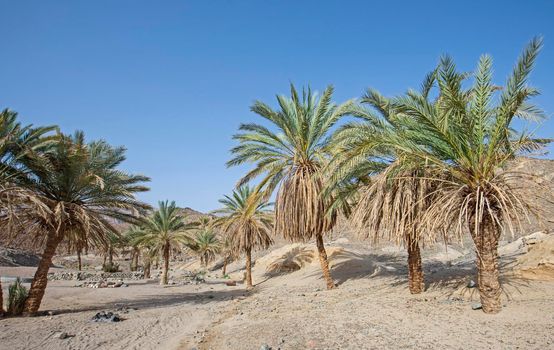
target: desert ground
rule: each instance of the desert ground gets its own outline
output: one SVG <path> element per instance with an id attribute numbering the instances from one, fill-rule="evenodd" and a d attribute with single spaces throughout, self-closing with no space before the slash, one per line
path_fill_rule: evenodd
<path id="1" fill-rule="evenodd" d="M 242 283 L 244 265 L 240 260 L 229 267 L 230 279 L 222 279 L 220 270 L 208 271 L 203 284 L 179 284 L 180 271 L 196 267 L 195 263 L 174 263 L 172 267 L 173 285 L 162 287 L 155 280 L 126 281 L 127 288 L 96 288 L 76 287 L 81 281 L 50 281 L 41 310 L 45 311 L 43 316 L 0 319 L 0 349 L 310 349 L 554 349 L 554 280 L 553 269 L 554 235 L 540 233 L 502 244 L 501 256 L 504 308 L 498 315 L 487 315 L 475 309 L 479 301 L 477 289 L 470 287 L 475 275 L 472 247 L 453 247 L 440 245 L 424 250 L 424 267 L 428 289 L 420 295 L 410 295 L 407 286 L 405 255 L 402 249 L 390 246 L 369 248 L 367 243 L 338 239 L 328 244 L 333 276 L 338 286 L 335 290 L 325 290 L 313 244 L 291 244 L 258 253 L 254 269 L 255 289 L 247 291 Z M 0 275 L 30 277 L 35 269 L 31 267 L 0 267 Z M 122 318 L 121 322 L 103 323 L 91 322 L 92 317 L 100 311 L 112 311 Z M 237 281 L 236 286 L 227 286 L 229 280 Z M 5 297 L 8 283 L 3 283 Z M 55 268 L 51 271 L 68 271 Z"/>

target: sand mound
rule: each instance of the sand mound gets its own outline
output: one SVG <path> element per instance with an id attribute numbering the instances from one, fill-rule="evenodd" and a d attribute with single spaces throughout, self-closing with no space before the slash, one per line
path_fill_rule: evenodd
<path id="1" fill-rule="evenodd" d="M 258 271 L 264 271 L 268 273 L 285 273 L 297 271 L 308 266 L 319 266 L 318 252 L 315 244 L 311 244 L 293 243 L 272 251 L 266 255 L 256 260 L 255 267 Z M 331 265 L 336 262 L 340 261 L 341 257 L 345 251 L 343 247 L 326 247 L 326 251 Z"/>
<path id="2" fill-rule="evenodd" d="M 540 239 L 536 237 L 533 238 L 533 244 L 527 244 L 527 248 L 528 252 L 518 257 L 516 265 L 514 268 L 515 271 L 525 278 L 543 280 L 554 280 L 554 235 L 548 235 L 544 234 Z"/>

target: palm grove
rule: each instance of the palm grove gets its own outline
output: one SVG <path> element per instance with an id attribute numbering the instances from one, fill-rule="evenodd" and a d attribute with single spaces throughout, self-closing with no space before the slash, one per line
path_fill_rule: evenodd
<path id="1" fill-rule="evenodd" d="M 125 158 L 125 149 L 99 141 L 86 142 L 82 131 L 68 136 L 54 127 L 22 126 L 13 111 L 5 110 L 0 114 L 0 223 L 4 241 L 28 236 L 41 247 L 43 253 L 24 305 L 24 313 L 37 313 L 46 287 L 48 270 L 61 243 L 79 253 L 90 246 L 101 251 L 111 251 L 115 239 L 132 248 L 135 269 L 140 255 L 145 276 L 149 277 L 152 264 L 162 263 L 161 283 L 167 285 L 170 257 L 186 248 L 197 255 L 205 267 L 219 255 L 223 258 L 224 273 L 229 262 L 244 254 L 246 270 L 245 281 L 248 288 L 252 287 L 252 250 L 269 248 L 275 234 L 296 242 L 315 241 L 325 284 L 329 290 L 335 287 L 323 237 L 334 228 L 338 216 L 346 216 L 362 236 L 374 241 L 381 239 L 391 240 L 406 247 L 408 258 L 408 285 L 411 293 L 421 293 L 425 289 L 420 246 L 441 239 L 449 241 L 469 235 L 475 244 L 478 288 L 484 313 L 495 313 L 501 310 L 497 244 L 502 234 L 519 232 L 523 221 L 537 214 L 532 205 L 534 198 L 524 198 L 517 189 L 523 184 L 536 185 L 530 175 L 510 171 L 505 165 L 517 155 L 541 149 L 549 140 L 534 138 L 532 134 L 514 129 L 513 120 L 537 121 L 545 118 L 543 112 L 529 101 L 539 91 L 527 84 L 542 41 L 538 37 L 528 44 L 503 87 L 492 82 L 492 58 L 482 55 L 474 72 L 460 72 L 448 55 L 426 76 L 418 90 L 409 90 L 401 96 L 387 97 L 369 88 L 362 97 L 337 104 L 333 102 L 333 88 L 329 87 L 319 96 L 308 88 L 300 91 L 291 85 L 290 96 L 277 95 L 277 109 L 259 100 L 250 107 L 265 122 L 241 125 L 234 138 L 238 143 L 227 166 L 249 164 L 253 166 L 239 181 L 235 190 L 220 201 L 222 208 L 213 212 L 213 218 L 197 222 L 186 220 L 173 202 L 160 202 L 156 211 L 135 198 L 136 194 L 146 190 L 147 177 L 126 173 L 118 168 Z M 133 224 L 125 233 L 119 233 L 115 225 L 118 221 Z"/>

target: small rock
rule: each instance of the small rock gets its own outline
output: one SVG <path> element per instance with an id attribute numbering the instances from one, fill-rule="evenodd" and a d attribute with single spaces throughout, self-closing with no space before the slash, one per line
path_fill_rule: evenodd
<path id="1" fill-rule="evenodd" d="M 227 281 L 225 282 L 226 286 L 236 286 L 236 281 Z"/>
<path id="2" fill-rule="evenodd" d="M 270 350 L 272 349 L 269 345 L 265 344 L 263 344 L 260 348 L 260 350 Z"/>
<path id="3" fill-rule="evenodd" d="M 75 335 L 71 335 L 65 332 L 56 332 L 53 337 L 56 339 L 66 339 L 74 336 Z"/>
<path id="4" fill-rule="evenodd" d="M 474 288 L 476 287 L 476 283 L 472 280 L 470 280 L 467 285 L 467 288 Z"/>
<path id="5" fill-rule="evenodd" d="M 480 303 L 474 303 L 476 304 L 472 304 L 472 306 L 471 306 L 473 310 L 478 310 L 482 309 L 482 304 Z"/>

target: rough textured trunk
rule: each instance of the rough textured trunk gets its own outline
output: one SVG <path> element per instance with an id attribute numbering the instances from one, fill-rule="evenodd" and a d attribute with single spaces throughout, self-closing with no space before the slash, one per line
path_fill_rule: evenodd
<path id="1" fill-rule="evenodd" d="M 161 285 L 167 285 L 168 283 L 168 277 L 169 263 L 170 249 L 169 244 L 165 244 L 163 248 L 163 259 L 162 274 L 160 282 Z"/>
<path id="2" fill-rule="evenodd" d="M 113 264 L 113 248 L 111 244 L 110 243 L 108 250 L 108 262 L 111 267 Z"/>
<path id="3" fill-rule="evenodd" d="M 498 249 L 498 239 L 499 235 L 494 226 L 489 223 L 485 220 L 481 226 L 480 233 L 477 237 L 474 237 L 475 244 L 477 249 L 478 288 L 479 288 L 481 303 L 483 312 L 488 313 L 498 313 L 501 309 L 501 288 L 499 279 L 498 256 L 497 247 Z"/>
<path id="4" fill-rule="evenodd" d="M 30 315 L 35 314 L 39 309 L 47 284 L 47 275 L 57 248 L 63 236 L 55 232 L 50 232 L 47 237 L 46 245 L 32 282 L 24 308 L 24 315 Z"/>
<path id="5" fill-rule="evenodd" d="M 144 261 L 144 277 L 145 279 L 149 279 L 150 277 L 151 264 L 150 259 L 143 259 Z"/>
<path id="6" fill-rule="evenodd" d="M 134 248 L 134 252 L 133 271 L 137 271 L 139 264 L 139 257 L 140 253 L 138 249 Z"/>
<path id="7" fill-rule="evenodd" d="M 422 292 L 425 287 L 420 250 L 418 242 L 414 238 L 408 237 L 406 244 L 407 245 L 408 259 L 408 269 L 409 285 L 409 289 L 412 294 L 418 294 Z"/>
<path id="8" fill-rule="evenodd" d="M 81 250 L 79 250 L 77 251 L 78 265 L 78 270 L 81 271 L 82 269 L 82 263 L 81 254 Z"/>
<path id="9" fill-rule="evenodd" d="M 247 287 L 248 289 L 253 288 L 252 278 L 251 265 L 251 249 L 249 248 L 250 249 L 246 249 L 246 281 Z"/>
<path id="10" fill-rule="evenodd" d="M 224 276 L 226 275 L 227 263 L 227 258 L 224 258 L 224 261 L 222 271 L 222 275 Z"/>
<path id="11" fill-rule="evenodd" d="M 318 251 L 319 258 L 323 275 L 326 281 L 327 289 L 334 289 L 335 285 L 330 273 L 328 259 L 324 245 L 323 240 L 323 236 L 320 234 L 316 234 L 316 243 Z"/>
<path id="12" fill-rule="evenodd" d="M 3 300 L 2 285 L 0 280 L 0 316 L 1 318 L 4 314 L 3 304 Z"/>

